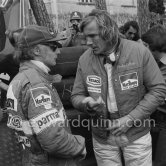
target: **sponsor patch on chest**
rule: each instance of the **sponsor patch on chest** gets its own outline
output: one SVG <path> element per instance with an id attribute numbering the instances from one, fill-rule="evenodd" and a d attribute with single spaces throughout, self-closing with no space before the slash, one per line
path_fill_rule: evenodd
<path id="1" fill-rule="evenodd" d="M 119 76 L 121 87 L 122 90 L 127 90 L 133 88 L 138 87 L 138 77 L 137 72 L 133 72 L 135 73 L 131 73 Z"/>
<path id="2" fill-rule="evenodd" d="M 52 103 L 51 95 L 49 89 L 45 87 L 39 87 L 37 88 L 31 89 L 31 94 L 36 107 L 42 106 L 43 105 L 47 105 Z"/>
<path id="3" fill-rule="evenodd" d="M 99 77 L 95 75 L 91 75 L 87 76 L 86 84 L 87 83 L 89 85 L 96 87 L 100 87 L 102 85 L 101 82 L 101 77 Z"/>

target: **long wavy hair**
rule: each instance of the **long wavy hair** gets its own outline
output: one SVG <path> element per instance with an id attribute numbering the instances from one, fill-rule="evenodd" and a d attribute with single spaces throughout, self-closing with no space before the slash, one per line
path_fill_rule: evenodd
<path id="1" fill-rule="evenodd" d="M 99 34 L 102 39 L 109 42 L 112 46 L 116 44 L 118 41 L 119 36 L 119 32 L 118 27 L 116 23 L 111 17 L 109 13 L 105 11 L 94 9 L 96 10 L 92 10 L 92 12 L 87 15 L 82 21 L 80 25 L 80 29 L 82 33 L 85 27 L 86 26 L 94 20 L 95 20 L 99 28 Z"/>
<path id="2" fill-rule="evenodd" d="M 32 60 L 34 59 L 34 55 L 32 49 L 35 47 L 23 48 L 19 48 L 17 44 L 19 35 L 21 29 L 17 29 L 19 30 L 9 31 L 11 30 L 6 31 L 6 34 L 9 39 L 9 40 L 11 44 L 15 49 L 14 52 L 13 59 L 18 63 L 28 60 Z"/>

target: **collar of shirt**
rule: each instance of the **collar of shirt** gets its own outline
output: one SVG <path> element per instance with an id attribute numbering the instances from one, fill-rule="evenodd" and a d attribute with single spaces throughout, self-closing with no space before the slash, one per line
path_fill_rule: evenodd
<path id="1" fill-rule="evenodd" d="M 113 52 L 107 56 L 105 56 L 105 64 L 108 64 L 106 63 L 110 64 L 114 64 L 116 59 L 115 57 L 115 53 Z"/>
<path id="2" fill-rule="evenodd" d="M 48 73 L 50 70 L 44 63 L 36 60 L 31 60 L 31 62 L 37 66 L 46 73 Z"/>
<path id="3" fill-rule="evenodd" d="M 117 42 L 112 49 L 104 53 L 105 58 L 104 63 L 114 64 L 118 59 L 119 55 L 118 56 L 119 52 L 120 42 L 120 37 Z"/>

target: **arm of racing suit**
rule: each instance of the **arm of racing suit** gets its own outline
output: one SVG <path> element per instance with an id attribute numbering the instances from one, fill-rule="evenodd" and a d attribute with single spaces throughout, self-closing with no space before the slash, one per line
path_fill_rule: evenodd
<path id="1" fill-rule="evenodd" d="M 62 123 L 64 122 L 64 110 L 58 95 L 56 91 L 53 96 L 53 94 L 48 87 L 42 85 L 34 88 L 30 88 L 26 90 L 25 91 L 27 97 L 25 97 L 26 99 L 25 103 L 27 102 L 29 103 L 28 108 L 28 115 L 29 121 L 36 136 L 42 148 L 46 151 L 52 155 L 58 156 L 62 158 L 84 158 L 86 153 L 85 145 L 85 141 L 83 137 L 81 136 L 73 135 L 67 131 Z"/>
<path id="2" fill-rule="evenodd" d="M 139 103 L 133 111 L 131 111 L 129 115 L 130 115 L 135 119 L 145 119 L 149 117 L 156 109 L 164 100 L 166 95 L 166 85 L 164 81 L 163 77 L 158 66 L 153 57 L 150 51 L 146 48 L 143 57 L 143 82 L 146 88 L 147 88 L 147 92 L 144 97 Z"/>

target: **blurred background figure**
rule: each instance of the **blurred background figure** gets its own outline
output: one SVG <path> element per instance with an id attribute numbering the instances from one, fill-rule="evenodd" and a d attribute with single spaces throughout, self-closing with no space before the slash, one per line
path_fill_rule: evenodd
<path id="1" fill-rule="evenodd" d="M 126 39 L 126 37 L 123 33 L 123 26 L 121 26 L 117 29 L 119 29 L 119 33 L 120 37 Z"/>
<path id="2" fill-rule="evenodd" d="M 160 25 L 155 25 L 144 34 L 142 36 L 143 43 L 144 41 L 151 51 L 158 65 L 163 76 L 165 81 L 166 81 L 166 29 L 164 26 Z M 154 113 L 152 117 L 155 121 L 156 126 L 159 132 L 156 148 L 155 155 L 155 165 L 153 166 L 165 166 L 166 164 L 166 105 L 164 102 L 164 104 L 158 107 L 156 112 Z"/>
<path id="3" fill-rule="evenodd" d="M 76 11 L 75 11 L 71 13 L 70 18 L 71 27 L 69 28 L 71 28 L 69 34 L 70 32 L 68 39 L 63 43 L 63 47 L 70 47 L 75 46 L 86 45 L 86 40 L 83 34 L 80 32 L 79 27 L 80 23 L 82 20 L 82 14 L 80 12 Z"/>
<path id="4" fill-rule="evenodd" d="M 125 35 L 126 39 L 135 41 L 139 41 L 140 40 L 139 29 L 138 23 L 135 21 L 129 21 L 125 23 L 123 27 L 123 28 L 120 29 L 121 33 Z"/>

